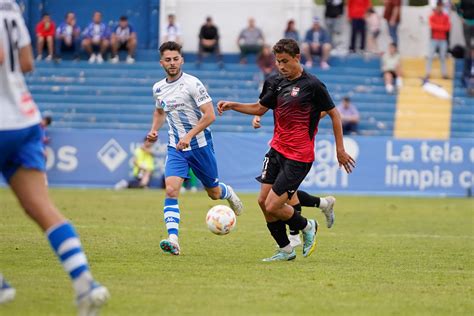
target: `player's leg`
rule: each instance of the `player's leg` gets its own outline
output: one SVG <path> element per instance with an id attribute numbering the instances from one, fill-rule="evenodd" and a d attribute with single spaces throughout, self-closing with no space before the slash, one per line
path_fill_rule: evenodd
<path id="1" fill-rule="evenodd" d="M 165 168 L 165 186 L 166 194 L 163 211 L 164 215 L 164 219 L 168 234 L 168 238 L 161 241 L 160 244 L 160 248 L 166 253 L 170 253 L 174 255 L 180 255 L 180 248 L 178 238 L 179 234 L 180 210 L 178 200 L 181 186 L 182 186 L 184 179 L 188 177 L 189 166 L 184 156 L 182 151 L 178 151 L 173 148 L 169 148 Z"/>
<path id="2" fill-rule="evenodd" d="M 313 207 L 320 208 L 322 212 L 326 217 L 327 227 L 330 228 L 334 225 L 335 217 L 334 208 L 336 200 L 335 197 L 331 196 L 321 197 L 313 196 L 302 190 L 298 190 L 296 194 L 301 206 L 308 207 Z"/>
<path id="3" fill-rule="evenodd" d="M 1 273 L 0 274 L 0 304 L 3 304 L 13 300 L 15 297 L 16 291 L 5 279 Z"/>
<path id="4" fill-rule="evenodd" d="M 300 232 L 299 230 L 294 230 L 290 229 L 290 233 L 288 237 L 290 241 L 290 245 L 294 248 L 300 245 L 301 245 Z M 288 202 L 289 205 L 293 207 L 295 211 L 300 213 L 300 215 L 302 211 L 300 202 L 297 194 L 294 194 L 290 200 Z"/>
<path id="5" fill-rule="evenodd" d="M 189 164 L 196 176 L 202 183 L 210 198 L 214 200 L 220 199 L 223 200 L 227 200 L 234 213 L 238 216 L 242 214 L 243 210 L 243 204 L 231 186 L 219 181 L 217 164 L 214 151 L 212 145 L 207 145 L 207 146 L 190 151 L 185 154 L 188 160 Z"/>

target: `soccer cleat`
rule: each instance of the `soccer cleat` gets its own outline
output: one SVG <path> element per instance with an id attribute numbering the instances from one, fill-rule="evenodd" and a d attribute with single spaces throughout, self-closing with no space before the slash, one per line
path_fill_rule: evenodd
<path id="1" fill-rule="evenodd" d="M 326 217 L 327 227 L 330 228 L 333 226 L 335 219 L 334 207 L 336 200 L 333 196 L 326 196 L 328 197 L 324 197 L 328 203 L 328 205 L 327 206 L 323 208 L 323 207 L 320 208 L 322 212 L 325 216 Z"/>
<path id="2" fill-rule="evenodd" d="M 291 235 L 291 233 L 288 237 L 288 238 L 290 241 L 290 246 L 294 248 L 301 245 L 302 244 L 301 241 L 299 234 L 297 235 Z"/>
<path id="3" fill-rule="evenodd" d="M 284 261 L 288 261 L 293 260 L 296 258 L 296 253 L 294 249 L 289 253 L 283 251 L 279 248 L 272 257 L 266 258 L 261 260 L 264 262 Z"/>
<path id="4" fill-rule="evenodd" d="M 165 239 L 160 242 L 160 248 L 161 248 L 163 252 L 172 254 L 173 255 L 179 255 L 180 253 L 180 248 L 178 243 L 177 242 L 173 242 L 168 239 Z"/>
<path id="5" fill-rule="evenodd" d="M 101 307 L 107 302 L 110 297 L 108 290 L 103 286 L 95 282 L 92 282 L 89 291 L 81 295 L 76 298 L 76 303 L 78 310 L 78 316 L 94 316 L 98 315 Z"/>
<path id="6" fill-rule="evenodd" d="M 227 185 L 230 195 L 228 199 L 229 204 L 236 216 L 238 216 L 242 214 L 243 210 L 243 205 L 240 199 L 235 192 L 231 186 Z"/>
<path id="7" fill-rule="evenodd" d="M 311 227 L 308 231 L 302 231 L 303 237 L 303 256 L 306 257 L 310 256 L 314 251 L 316 247 L 316 235 L 317 233 L 318 225 L 317 221 L 312 219 L 308 219 L 308 223 L 310 223 Z"/>
<path id="8" fill-rule="evenodd" d="M 3 304 L 13 300 L 15 298 L 16 290 L 8 284 L 8 282 L 4 279 L 2 275 L 0 273 L 0 304 Z"/>

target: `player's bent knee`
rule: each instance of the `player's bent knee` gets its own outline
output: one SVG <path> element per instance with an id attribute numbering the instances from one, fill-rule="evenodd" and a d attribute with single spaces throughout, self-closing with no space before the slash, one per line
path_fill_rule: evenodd
<path id="1" fill-rule="evenodd" d="M 177 198 L 179 194 L 179 189 L 173 188 L 175 187 L 167 186 L 166 189 L 166 196 L 169 197 L 173 198 Z"/>

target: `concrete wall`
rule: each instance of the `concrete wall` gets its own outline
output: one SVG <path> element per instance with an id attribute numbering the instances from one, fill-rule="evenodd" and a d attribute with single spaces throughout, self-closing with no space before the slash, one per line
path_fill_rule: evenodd
<path id="1" fill-rule="evenodd" d="M 166 16 L 170 13 L 176 14 L 178 23 L 182 26 L 185 51 L 197 51 L 199 29 L 207 16 L 212 16 L 215 23 L 219 28 L 221 39 L 221 48 L 223 52 L 230 53 L 238 52 L 238 47 L 236 43 L 236 39 L 241 29 L 246 26 L 248 17 L 254 17 L 258 26 L 262 29 L 266 37 L 266 41 L 271 44 L 275 43 L 282 36 L 287 20 L 294 18 L 301 37 L 311 25 L 312 16 L 324 17 L 324 6 L 316 6 L 312 0 L 185 0 L 161 0 L 160 18 L 161 28 L 167 20 Z M 431 11 L 431 7 L 411 7 L 403 6 L 402 11 L 402 22 L 399 28 L 400 50 L 404 56 L 425 56 L 427 51 L 429 40 L 429 32 L 428 17 Z M 451 13 L 452 22 L 451 41 L 452 45 L 463 42 L 461 22 L 455 12 Z M 387 26 L 383 23 L 382 33 L 379 40 L 379 47 L 385 48 L 389 41 Z M 344 24 L 345 43 L 349 44 L 350 28 L 347 19 Z M 383 6 L 375 9 L 382 14 Z"/>

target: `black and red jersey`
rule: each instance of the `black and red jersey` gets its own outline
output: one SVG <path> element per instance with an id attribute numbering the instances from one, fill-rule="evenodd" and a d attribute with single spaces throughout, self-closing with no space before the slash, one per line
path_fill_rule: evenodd
<path id="1" fill-rule="evenodd" d="M 289 159 L 302 162 L 310 162 L 314 161 L 314 140 L 318 129 L 318 125 L 321 112 L 328 111 L 335 107 L 335 106 L 325 86 L 319 79 L 303 70 L 302 75 L 294 80 L 289 80 L 279 74 L 271 76 L 265 81 L 260 97 L 260 104 L 273 110 L 274 120 L 274 134 L 270 146 L 276 150 L 284 156 Z"/>

